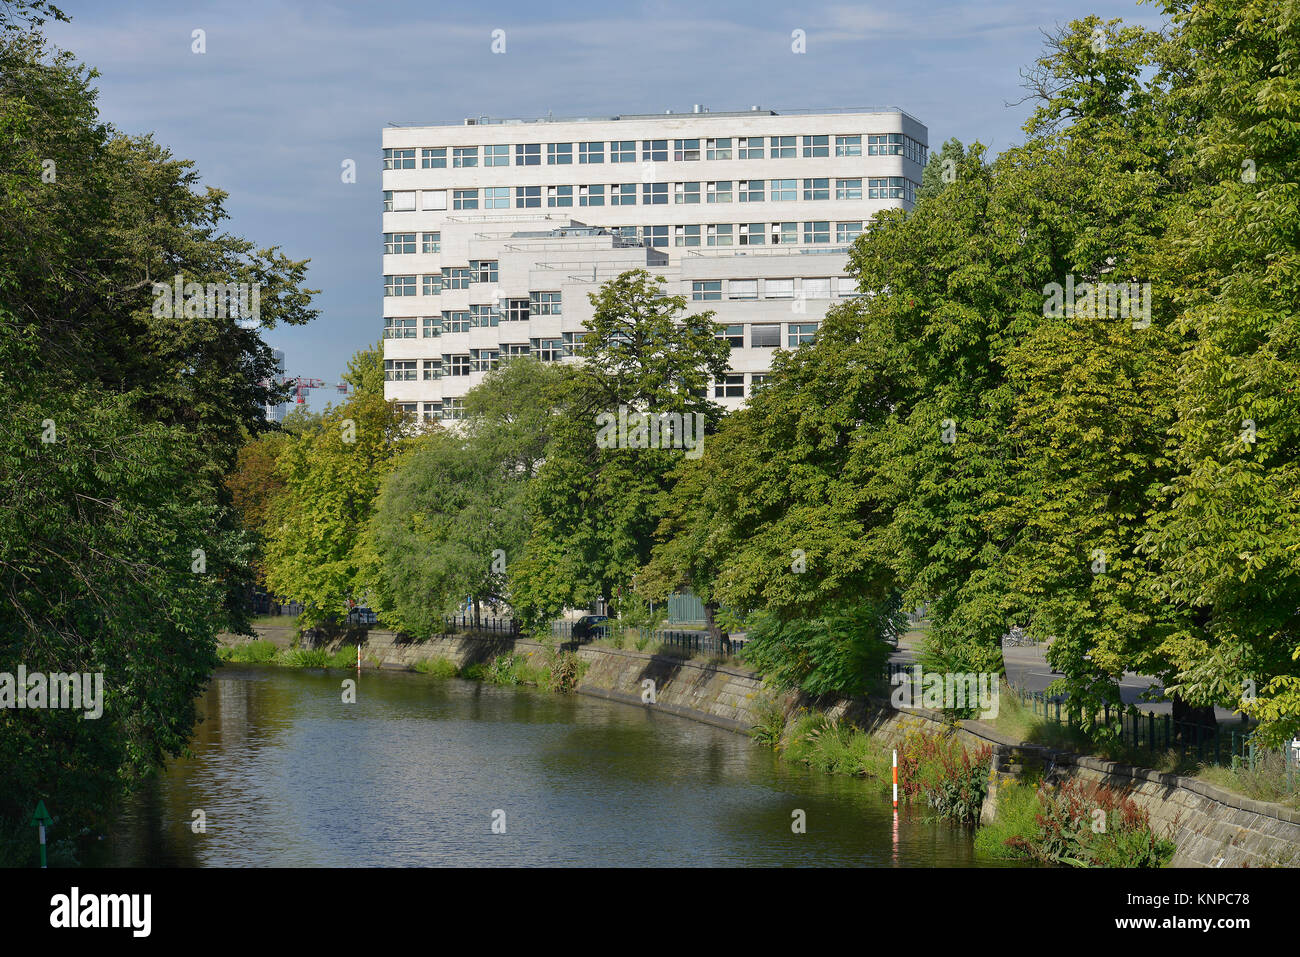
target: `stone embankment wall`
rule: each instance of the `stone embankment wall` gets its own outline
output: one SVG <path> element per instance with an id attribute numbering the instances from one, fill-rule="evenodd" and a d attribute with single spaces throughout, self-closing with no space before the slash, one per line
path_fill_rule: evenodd
<path id="1" fill-rule="evenodd" d="M 950 727 L 940 713 L 917 709 L 901 713 L 880 700 L 859 698 L 827 703 L 788 698 L 785 708 L 820 707 L 833 717 L 857 725 L 892 748 L 909 732 L 924 728 L 949 730 L 974 746 L 986 744 L 993 748 L 993 784 L 984 815 L 995 815 L 997 786 L 1029 772 L 1055 783 L 1071 778 L 1121 789 L 1149 813 L 1153 826 L 1176 841 L 1175 867 L 1300 866 L 1300 812 L 1236 795 L 1198 780 L 1165 774 L 1015 741 L 974 720 Z M 665 711 L 742 733 L 755 725 L 771 699 L 754 673 L 735 665 L 699 659 L 691 660 L 588 645 L 577 652 L 588 665 L 578 692 Z M 343 644 L 360 644 L 367 667 L 405 669 L 424 659 L 445 658 L 459 666 L 486 662 L 503 653 L 544 654 L 544 647 L 533 641 L 502 636 L 444 636 L 418 642 L 380 628 L 351 633 L 322 644 L 332 650 Z M 257 627 L 258 636 L 283 648 L 289 647 L 297 631 L 291 627 Z M 653 682 L 655 704 L 643 702 L 647 681 Z M 231 643 L 247 640 L 228 636 Z"/>

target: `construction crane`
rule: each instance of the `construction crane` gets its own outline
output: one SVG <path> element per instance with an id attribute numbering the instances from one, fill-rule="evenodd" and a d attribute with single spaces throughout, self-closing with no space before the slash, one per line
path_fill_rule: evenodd
<path id="1" fill-rule="evenodd" d="M 328 384 L 322 379 L 298 376 L 300 377 L 279 377 L 279 382 L 292 384 L 294 388 L 295 404 L 300 405 L 305 404 L 307 391 L 331 386 L 340 394 L 347 394 L 349 386 L 346 382 Z"/>

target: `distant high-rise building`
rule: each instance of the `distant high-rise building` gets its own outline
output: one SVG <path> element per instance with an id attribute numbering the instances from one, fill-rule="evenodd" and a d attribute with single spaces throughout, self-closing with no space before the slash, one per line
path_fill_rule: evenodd
<path id="1" fill-rule="evenodd" d="M 847 274 L 848 246 L 878 210 L 912 207 L 927 156 L 927 129 L 902 110 L 779 113 L 771 110 L 711 113 L 699 106 L 691 112 L 565 120 L 466 119 L 462 125 L 390 127 L 383 130 L 384 349 L 386 396 L 422 418 L 459 419 L 465 393 L 503 359 L 520 354 L 557 362 L 569 358 L 593 309 L 586 294 L 625 270 L 641 267 L 666 278 L 668 294 L 682 294 L 697 310 L 714 309 L 719 333 L 732 347 L 729 373 L 712 385 L 712 398 L 734 409 L 765 380 L 775 351 L 812 341 L 829 304 L 858 292 Z"/>

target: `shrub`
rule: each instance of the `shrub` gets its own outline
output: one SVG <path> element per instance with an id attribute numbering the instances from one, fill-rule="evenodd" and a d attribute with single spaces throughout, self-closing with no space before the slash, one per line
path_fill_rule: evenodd
<path id="1" fill-rule="evenodd" d="M 277 654 L 277 648 L 272 642 L 263 640 L 256 640 L 234 646 L 223 646 L 218 649 L 218 655 L 224 661 L 239 663 L 266 663 L 274 660 Z"/>
<path id="2" fill-rule="evenodd" d="M 979 746 L 972 756 L 955 736 L 941 732 L 921 731 L 907 736 L 899 749 L 899 771 L 900 789 L 909 801 L 924 799 L 942 818 L 969 825 L 977 824 L 987 791 L 993 749 L 987 745 Z"/>
<path id="3" fill-rule="evenodd" d="M 553 692 L 568 693 L 575 689 L 586 669 L 587 663 L 581 660 L 575 652 L 548 650 L 548 658 L 545 681 L 546 689 Z"/>
<path id="4" fill-rule="evenodd" d="M 439 678 L 452 678 L 458 676 L 459 670 L 455 663 L 446 658 L 440 657 L 418 660 L 412 665 L 416 671 Z"/>
<path id="5" fill-rule="evenodd" d="M 1033 856 L 1024 848 L 1010 841 L 1014 837 L 1028 837 L 1036 832 L 1036 820 L 1041 808 L 1037 788 L 1014 782 L 1006 782 L 998 789 L 995 819 L 987 825 L 980 827 L 975 837 L 975 847 L 978 854 L 995 859 L 1022 859 Z"/>

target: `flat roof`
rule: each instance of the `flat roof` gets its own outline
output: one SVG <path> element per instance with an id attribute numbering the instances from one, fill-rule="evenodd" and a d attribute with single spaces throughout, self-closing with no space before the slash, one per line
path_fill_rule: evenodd
<path id="1" fill-rule="evenodd" d="M 388 123 L 387 127 L 398 128 L 454 127 L 480 125 L 514 125 L 583 122 L 606 122 L 624 120 L 649 120 L 698 116 L 724 117 L 753 116 L 805 116 L 898 113 L 924 126 L 918 118 L 896 106 L 807 109 L 771 109 L 754 106 L 747 110 L 713 111 L 703 107 L 680 110 L 666 110 L 661 113 L 642 113 L 595 116 L 571 116 L 557 117 L 549 113 L 545 116 L 524 118 L 481 116 L 465 118 L 459 122 L 427 123 Z"/>

